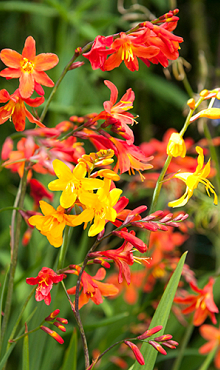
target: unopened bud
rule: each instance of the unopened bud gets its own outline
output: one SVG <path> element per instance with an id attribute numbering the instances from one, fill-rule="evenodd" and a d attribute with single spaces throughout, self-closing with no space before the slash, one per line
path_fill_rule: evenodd
<path id="1" fill-rule="evenodd" d="M 63 344 L 64 342 L 64 341 L 61 336 L 59 336 L 56 332 L 52 330 L 47 327 L 43 326 L 39 327 L 45 332 L 48 334 L 58 342 L 58 343 Z"/>
<path id="2" fill-rule="evenodd" d="M 52 312 L 49 316 L 45 318 L 45 321 L 53 321 L 60 312 L 59 308 L 58 310 L 57 308 L 56 310 Z"/>
<path id="3" fill-rule="evenodd" d="M 66 328 L 58 322 L 55 321 L 53 324 L 55 326 L 61 330 L 61 331 L 66 332 Z"/>
<path id="4" fill-rule="evenodd" d="M 187 103 L 187 104 L 191 110 L 194 110 L 195 108 L 195 100 L 192 98 L 188 100 Z"/>
<path id="5" fill-rule="evenodd" d="M 85 64 L 83 63 L 85 62 L 73 62 L 69 68 L 69 70 L 72 70 L 80 67 Z"/>
<path id="6" fill-rule="evenodd" d="M 166 341 L 172 339 L 172 335 L 168 334 L 164 334 L 166 335 L 162 335 L 156 338 L 154 338 L 155 341 L 160 342 Z"/>
<path id="7" fill-rule="evenodd" d="M 143 356 L 140 351 L 138 347 L 133 343 L 129 341 L 124 340 L 124 343 L 130 347 L 133 352 L 135 356 L 135 357 L 140 365 L 144 365 L 145 363 Z"/>
<path id="8" fill-rule="evenodd" d="M 146 331 L 141 335 L 137 337 L 137 339 L 142 340 L 143 340 L 162 330 L 163 326 L 159 325 L 160 326 L 157 326 L 151 329 L 149 329 Z"/>
<path id="9" fill-rule="evenodd" d="M 206 89 L 205 89 L 201 91 L 199 95 L 204 98 L 209 94 L 209 91 Z"/>
<path id="10" fill-rule="evenodd" d="M 152 345 L 158 352 L 164 355 L 168 354 L 167 353 L 162 346 L 158 343 L 154 341 L 149 341 L 148 343 Z"/>
<path id="11" fill-rule="evenodd" d="M 57 317 L 56 320 L 57 321 L 63 324 L 68 324 L 68 320 L 64 318 Z"/>

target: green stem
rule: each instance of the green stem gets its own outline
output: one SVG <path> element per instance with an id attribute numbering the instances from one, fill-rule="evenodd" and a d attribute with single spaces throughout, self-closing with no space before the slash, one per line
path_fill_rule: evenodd
<path id="1" fill-rule="evenodd" d="M 67 250 L 68 246 L 69 236 L 70 226 L 67 225 L 64 232 L 63 238 L 63 242 L 61 248 L 58 264 L 58 265 L 57 269 L 59 270 L 63 268 L 65 260 Z"/>
<path id="2" fill-rule="evenodd" d="M 35 332 L 40 329 L 41 325 L 37 327 L 38 328 L 33 329 L 28 332 L 26 332 L 20 336 L 16 338 L 12 339 L 10 339 L 10 343 L 13 343 L 18 341 L 27 335 L 31 334 L 31 333 Z"/>
<path id="3" fill-rule="evenodd" d="M 11 234 L 11 258 L 9 278 L 7 295 L 2 326 L 2 333 L 0 347 L 2 343 L 10 314 L 12 301 L 12 296 L 14 284 L 14 280 L 15 272 L 17 264 L 18 253 L 20 233 L 21 229 L 22 216 L 18 211 L 17 216 L 16 229 L 15 226 L 15 217 L 16 211 L 13 211 L 12 217 Z M 24 170 L 23 177 L 21 178 L 19 187 L 17 195 L 15 202 L 15 209 L 17 206 L 17 202 L 19 208 L 23 208 L 24 201 L 26 190 L 27 178 L 28 170 L 26 166 Z"/>
<path id="4" fill-rule="evenodd" d="M 18 207 L 10 206 L 0 209 L 0 213 L 4 211 L 10 210 L 14 210 L 19 211 L 19 210 L 24 211 L 24 210 Z"/>
<path id="5" fill-rule="evenodd" d="M 206 358 L 205 360 L 199 369 L 200 370 L 207 370 L 210 364 L 215 356 L 218 346 L 218 343 L 209 354 Z"/>
<path id="6" fill-rule="evenodd" d="M 182 342 L 181 345 L 178 356 L 175 361 L 172 370 L 179 370 L 179 368 L 181 364 L 182 358 L 183 358 L 186 347 L 191 337 L 194 327 L 193 323 L 190 323 L 187 328 L 185 332 L 185 334 Z"/>

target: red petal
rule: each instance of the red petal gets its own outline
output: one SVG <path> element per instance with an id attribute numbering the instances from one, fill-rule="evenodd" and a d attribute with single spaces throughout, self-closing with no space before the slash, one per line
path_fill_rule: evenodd
<path id="1" fill-rule="evenodd" d="M 105 71 L 109 71 L 117 67 L 121 64 L 122 60 L 120 49 L 118 52 L 110 56 L 104 64 L 103 69 Z"/>
<path id="2" fill-rule="evenodd" d="M 20 80 L 19 78 L 20 83 L 19 87 L 19 91 L 22 98 L 29 98 L 32 94 L 34 90 L 34 81 L 33 74 L 28 72 L 23 72 L 21 75 Z"/>
<path id="3" fill-rule="evenodd" d="M 39 278 L 38 277 L 34 278 L 35 277 L 29 277 L 31 278 L 26 278 L 26 283 L 30 285 L 34 285 L 38 284 Z"/>
<path id="4" fill-rule="evenodd" d="M 34 61 L 35 69 L 38 71 L 44 71 L 52 68 L 58 64 L 59 60 L 59 59 L 56 54 L 50 53 L 43 53 L 36 56 Z"/>
<path id="5" fill-rule="evenodd" d="M 7 102 L 10 98 L 10 96 L 6 89 L 2 89 L 1 91 L 0 89 L 0 102 L 3 103 Z"/>
<path id="6" fill-rule="evenodd" d="M 35 118 L 34 117 L 25 107 L 25 112 L 26 116 L 31 123 L 35 123 L 36 124 L 40 127 L 45 127 L 45 125 L 40 122 L 40 121 Z"/>
<path id="7" fill-rule="evenodd" d="M 12 115 L 12 119 L 13 123 L 15 126 L 16 131 L 23 131 L 25 128 L 25 119 L 26 115 L 25 114 L 25 109 L 23 101 L 22 104 L 16 104 L 15 107 L 14 111 Z"/>
<path id="8" fill-rule="evenodd" d="M 113 104 L 115 104 L 117 100 L 118 96 L 118 90 L 114 84 L 110 81 L 106 80 L 104 80 L 105 85 L 109 88 L 111 92 L 110 101 Z"/>
<path id="9" fill-rule="evenodd" d="M 0 54 L 0 58 L 4 64 L 8 66 L 8 67 L 15 68 L 19 68 L 20 70 L 20 64 L 23 58 L 22 57 L 19 53 L 13 50 L 9 49 L 3 49 Z"/>
<path id="10" fill-rule="evenodd" d="M 34 107 L 38 107 L 39 105 L 43 104 L 44 100 L 44 97 L 38 97 L 34 99 L 29 98 L 25 99 L 24 98 L 25 103 L 29 105 L 30 106 Z"/>
<path id="11" fill-rule="evenodd" d="M 22 54 L 23 58 L 27 58 L 29 60 L 33 60 L 35 58 L 36 54 L 35 40 L 34 40 L 32 36 L 28 36 L 25 42 L 24 48 L 22 52 Z"/>

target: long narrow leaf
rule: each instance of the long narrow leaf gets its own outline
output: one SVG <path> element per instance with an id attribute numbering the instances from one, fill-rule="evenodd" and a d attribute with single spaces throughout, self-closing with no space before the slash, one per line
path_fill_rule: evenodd
<path id="1" fill-rule="evenodd" d="M 23 343 L 23 351 L 22 366 L 22 370 L 29 370 L 29 338 L 27 334 L 24 338 Z"/>
<path id="2" fill-rule="evenodd" d="M 62 364 L 61 370 L 76 370 L 77 362 L 77 333 L 75 328 L 74 328 L 68 348 L 65 354 L 63 365 Z"/>
<path id="3" fill-rule="evenodd" d="M 172 305 L 173 301 L 178 285 L 181 275 L 182 270 L 185 260 L 187 252 L 185 252 L 182 256 L 177 266 L 175 271 L 170 279 L 165 291 L 164 292 L 159 304 L 156 310 L 152 320 L 149 328 L 152 328 L 158 325 L 162 325 L 164 327 L 160 333 L 162 335 L 166 326 Z M 157 356 L 158 352 L 151 346 L 146 344 L 142 346 L 141 351 L 145 360 L 145 370 L 153 370 Z M 139 370 L 143 369 L 141 365 L 136 362 L 132 368 L 132 370 Z"/>
<path id="4" fill-rule="evenodd" d="M 3 310 L 3 300 L 6 287 L 7 277 L 8 279 L 9 266 L 6 272 L 4 281 L 1 294 L 0 301 L 0 314 Z M 0 339 L 1 337 L 1 316 L 0 318 Z"/>

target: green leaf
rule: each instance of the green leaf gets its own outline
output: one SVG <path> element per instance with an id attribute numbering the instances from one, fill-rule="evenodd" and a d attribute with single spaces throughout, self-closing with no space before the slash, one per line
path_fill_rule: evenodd
<path id="1" fill-rule="evenodd" d="M 23 343 L 23 351 L 22 366 L 22 370 L 29 370 L 29 338 L 27 334 L 24 338 Z"/>
<path id="2" fill-rule="evenodd" d="M 208 370 L 209 368 L 209 366 L 213 360 L 213 359 L 215 356 L 218 346 L 219 345 L 216 345 L 206 358 L 205 360 L 199 369 L 200 370 Z"/>
<path id="3" fill-rule="evenodd" d="M 121 314 L 115 315 L 113 317 L 97 321 L 87 324 L 84 325 L 84 329 L 87 330 L 94 330 L 95 328 L 107 326 L 112 324 L 118 321 L 120 321 L 126 317 L 130 316 L 129 315 L 129 313 L 127 312 Z"/>
<path id="4" fill-rule="evenodd" d="M 58 16 L 58 12 L 54 9 L 45 5 L 41 4 L 32 3 L 25 1 L 2 1 L 0 4 L 0 11 L 19 12 L 25 12 L 35 14 L 37 14 L 41 16 L 52 17 Z"/>
<path id="5" fill-rule="evenodd" d="M 163 325 L 163 328 L 159 335 L 163 335 L 165 327 L 166 326 L 172 305 L 173 301 L 178 285 L 181 275 L 182 270 L 185 260 L 187 252 L 185 252 L 182 256 L 177 266 L 175 271 L 170 279 L 165 291 L 164 292 L 159 304 L 155 312 L 150 325 L 149 329 L 159 325 Z M 154 366 L 158 353 L 152 346 L 147 344 L 142 346 L 142 350 L 141 351 L 143 356 L 145 360 L 145 370 L 153 370 Z M 136 362 L 133 366 L 131 370 L 140 370 L 144 368 Z"/>
<path id="6" fill-rule="evenodd" d="M 70 342 L 64 357 L 64 361 L 62 366 L 60 370 L 76 370 L 77 362 L 77 333 L 76 328 L 74 328 Z"/>

